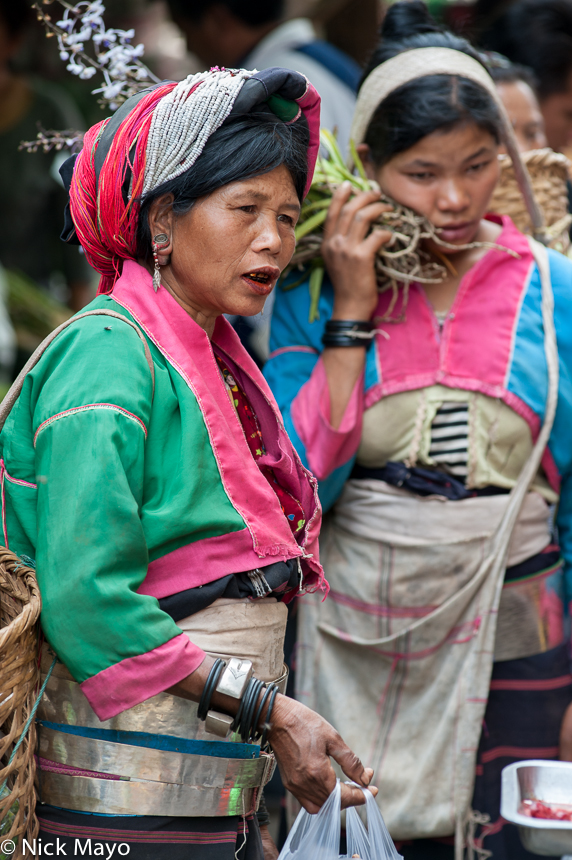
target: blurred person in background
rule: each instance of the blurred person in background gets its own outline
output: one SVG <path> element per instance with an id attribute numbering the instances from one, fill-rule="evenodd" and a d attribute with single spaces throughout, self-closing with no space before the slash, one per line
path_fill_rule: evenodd
<path id="1" fill-rule="evenodd" d="M 498 90 L 514 129 L 517 142 L 522 152 L 547 147 L 544 120 L 537 95 L 538 85 L 533 72 L 527 67 L 511 63 L 496 52 L 486 56 L 488 68 Z M 567 180 L 568 210 L 572 213 L 572 182 Z"/>
<path id="2" fill-rule="evenodd" d="M 519 147 L 522 152 L 545 147 L 547 143 L 544 128 L 544 121 L 536 93 L 536 83 L 533 73 L 524 66 L 513 64 L 507 62 L 494 64 L 494 60 L 489 64 L 489 70 L 511 121 Z"/>
<path id="3" fill-rule="evenodd" d="M 318 39 L 311 21 L 303 17 L 283 22 L 284 0 L 168 0 L 172 16 L 185 34 L 189 50 L 208 66 L 216 65 L 262 69 L 278 66 L 299 71 L 307 77 L 320 93 L 322 104 L 321 125 L 331 130 L 337 129 L 342 152 L 348 146 L 350 127 L 361 70 L 354 60 L 329 43 Z"/>
<path id="4" fill-rule="evenodd" d="M 479 32 L 478 43 L 483 48 L 503 54 L 512 62 L 530 67 L 538 82 L 538 96 L 543 117 L 548 145 L 558 152 L 572 146 L 572 0 L 515 0 L 509 5 L 502 3 L 491 4 L 490 0 L 477 0 L 475 7 L 475 24 Z"/>
<path id="5" fill-rule="evenodd" d="M 63 89 L 56 85 L 18 74 L 13 69 L 13 61 L 22 44 L 28 24 L 32 18 L 30 5 L 24 0 L 0 0 L 0 199 L 5 203 L 0 212 L 0 261 L 5 268 L 20 271 L 37 284 L 67 302 L 73 310 L 78 310 L 91 300 L 91 269 L 76 247 L 65 246 L 59 238 L 63 223 L 52 214 L 63 210 L 67 196 L 57 174 L 57 167 L 62 158 L 61 153 L 28 152 L 19 150 L 20 142 L 34 140 L 39 130 L 81 128 L 83 122 L 74 106 Z"/>

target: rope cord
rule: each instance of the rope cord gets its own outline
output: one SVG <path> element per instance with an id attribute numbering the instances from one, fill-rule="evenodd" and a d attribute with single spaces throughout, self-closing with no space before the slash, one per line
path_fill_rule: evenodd
<path id="1" fill-rule="evenodd" d="M 54 658 L 45 679 L 41 687 L 31 712 L 26 722 L 19 739 L 13 749 L 8 762 L 8 768 L 13 760 L 16 753 L 26 736 L 34 717 L 52 672 L 57 661 L 57 657 Z M 8 778 L 7 776 L 0 788 L 0 796 L 1 796 L 8 782 Z"/>

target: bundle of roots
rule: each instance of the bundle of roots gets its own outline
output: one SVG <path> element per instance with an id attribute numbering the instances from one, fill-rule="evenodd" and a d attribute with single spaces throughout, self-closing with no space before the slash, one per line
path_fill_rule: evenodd
<path id="1" fill-rule="evenodd" d="M 377 253 L 375 264 L 379 292 L 391 290 L 392 296 L 385 314 L 375 320 L 379 322 L 401 322 L 404 318 L 410 284 L 414 282 L 422 284 L 440 283 L 454 269 L 444 253 L 433 252 L 442 262 L 437 264 L 421 246 L 423 240 L 430 240 L 444 250 L 462 250 L 476 247 L 495 248 L 515 253 L 493 243 L 476 242 L 462 246 L 448 244 L 441 239 L 429 220 L 382 194 L 381 201 L 393 207 L 381 215 L 371 228 L 381 228 L 391 232 L 391 238 Z M 378 189 L 376 183 L 368 179 L 359 156 L 351 142 L 352 155 L 357 169 L 355 176 L 346 166 L 334 136 L 329 131 L 321 130 L 321 143 L 328 153 L 328 158 L 319 157 L 309 194 L 303 204 L 300 220 L 296 229 L 297 248 L 289 266 L 284 272 L 283 279 L 288 278 L 283 289 L 293 289 L 308 279 L 311 299 L 309 320 L 313 321 L 319 318 L 318 305 L 324 274 L 324 265 L 321 255 L 323 229 L 333 194 L 342 183 L 349 181 L 356 193 Z M 393 315 L 401 290 L 403 295 L 398 316 Z M 302 274 L 298 279 L 289 277 L 296 269 Z"/>

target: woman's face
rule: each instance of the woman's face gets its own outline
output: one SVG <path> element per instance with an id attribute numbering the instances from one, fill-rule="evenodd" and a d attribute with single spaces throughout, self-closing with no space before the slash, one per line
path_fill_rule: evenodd
<path id="1" fill-rule="evenodd" d="M 161 267 L 162 283 L 188 312 L 210 333 L 217 316 L 224 313 L 251 316 L 261 311 L 281 272 L 289 262 L 295 247 L 294 229 L 300 212 L 300 205 L 290 173 L 282 164 L 270 172 L 256 177 L 231 183 L 198 200 L 187 214 L 176 216 L 170 207 L 172 198 L 169 194 L 152 204 L 149 215 L 150 234 L 166 233 L 171 243 L 161 252 L 168 264 Z"/>
<path id="2" fill-rule="evenodd" d="M 543 117 L 536 97 L 530 86 L 522 80 L 509 83 L 498 82 L 497 89 L 513 126 L 519 149 L 523 151 L 545 147 L 547 143 L 545 134 Z"/>
<path id="3" fill-rule="evenodd" d="M 474 240 L 499 177 L 498 144 L 490 133 L 471 122 L 457 125 L 447 131 L 438 131 L 426 136 L 409 149 L 396 155 L 380 168 L 372 164 L 367 144 L 357 148 L 361 155 L 366 157 L 365 163 L 368 175 L 379 183 L 383 192 L 398 202 L 426 217 L 437 229 L 442 240 L 454 245 L 463 245 Z"/>

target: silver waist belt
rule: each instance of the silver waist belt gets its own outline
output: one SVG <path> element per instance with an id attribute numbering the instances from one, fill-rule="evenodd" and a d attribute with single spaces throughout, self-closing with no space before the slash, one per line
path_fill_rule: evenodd
<path id="1" fill-rule="evenodd" d="M 238 749 L 232 740 L 224 741 L 206 732 L 202 721 L 197 720 L 197 704 L 163 692 L 107 721 L 100 721 L 76 682 L 69 680 L 63 667 L 56 666 L 57 676 L 49 679 L 37 716 L 40 721 L 38 736 L 40 802 L 65 808 L 94 813 L 206 817 L 242 815 L 257 807 L 261 789 L 271 778 L 275 765 L 274 755 L 260 752 L 258 745 L 240 745 L 242 757 L 237 757 Z M 157 749 L 69 733 L 56 728 L 57 724 L 93 729 L 164 735 L 185 740 L 212 742 L 197 753 Z M 276 682 L 284 689 L 288 671 Z"/>

